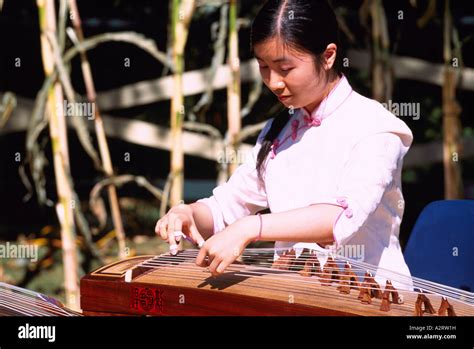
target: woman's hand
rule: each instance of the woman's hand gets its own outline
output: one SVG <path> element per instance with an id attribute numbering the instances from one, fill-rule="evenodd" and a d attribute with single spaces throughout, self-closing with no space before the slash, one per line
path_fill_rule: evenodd
<path id="1" fill-rule="evenodd" d="M 258 236 L 258 220 L 257 216 L 250 216 L 241 219 L 230 225 L 220 232 L 216 234 L 207 240 L 202 247 L 196 259 L 196 265 L 203 267 L 208 267 L 213 276 L 216 276 L 223 273 L 225 269 L 241 255 L 246 246 Z M 208 259 L 206 262 L 206 255 Z"/>
<path id="2" fill-rule="evenodd" d="M 191 239 L 196 244 L 201 247 L 204 243 L 204 240 L 197 228 L 193 216 L 193 212 L 190 205 L 181 204 L 170 209 L 167 214 L 157 221 L 155 228 L 155 232 L 164 240 L 169 242 L 171 254 L 175 255 L 178 249 L 177 242 L 179 242 L 183 234 Z"/>

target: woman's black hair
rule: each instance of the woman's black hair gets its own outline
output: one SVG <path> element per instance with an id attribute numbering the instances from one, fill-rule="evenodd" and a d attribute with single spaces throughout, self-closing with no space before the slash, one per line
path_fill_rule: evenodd
<path id="1" fill-rule="evenodd" d="M 326 0 L 268 0 L 261 9 L 252 23 L 251 36 L 252 51 L 256 45 L 274 37 L 279 38 L 290 49 L 311 54 L 315 59 L 316 68 L 318 72 L 324 61 L 322 55 L 328 44 L 335 43 L 339 50 L 339 31 L 335 13 Z M 287 109 L 275 116 L 270 128 L 263 139 L 261 148 L 258 154 L 256 167 L 259 179 L 263 181 L 262 167 L 274 141 L 286 124 L 292 111 Z M 342 55 L 338 52 L 331 71 L 339 76 L 342 76 Z"/>

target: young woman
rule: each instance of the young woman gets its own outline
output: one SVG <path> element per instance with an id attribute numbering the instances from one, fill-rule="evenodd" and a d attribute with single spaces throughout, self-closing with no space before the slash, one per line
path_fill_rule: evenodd
<path id="1" fill-rule="evenodd" d="M 226 183 L 215 188 L 211 197 L 202 199 L 192 204 L 174 207 L 156 223 L 156 233 L 169 242 L 172 252 L 176 251 L 176 232 L 182 232 L 202 247 L 195 263 L 208 267 L 215 276 L 222 273 L 243 251 L 250 242 L 257 240 L 274 241 L 276 250 L 305 247 L 313 249 L 334 249 L 347 244 L 361 248 L 363 262 L 410 276 L 409 270 L 403 258 L 398 238 L 404 207 L 401 183 L 402 161 L 412 142 L 412 133 L 405 123 L 386 110 L 382 105 L 355 92 L 341 71 L 342 56 L 338 53 L 338 29 L 335 13 L 324 0 L 269 0 L 261 9 L 252 25 L 252 45 L 264 83 L 288 110 L 269 120 L 260 134 L 256 144 L 244 163 L 240 166 Z M 255 214 L 266 208 L 271 209 L 269 214 Z M 406 288 L 405 284 L 399 284 L 393 279 L 394 287 Z"/>

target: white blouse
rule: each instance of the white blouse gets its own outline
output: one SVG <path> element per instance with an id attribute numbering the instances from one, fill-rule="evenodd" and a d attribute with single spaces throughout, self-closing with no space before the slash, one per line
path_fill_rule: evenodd
<path id="1" fill-rule="evenodd" d="M 413 140 L 412 132 L 404 122 L 389 112 L 379 103 L 354 92 L 344 75 L 325 100 L 310 114 L 303 108 L 296 110 L 275 141 L 265 163 L 264 182 L 260 183 L 257 176 L 256 159 L 264 136 L 269 129 L 273 120 L 269 120 L 259 135 L 257 142 L 243 164 L 239 166 L 227 182 L 215 188 L 211 197 L 199 200 L 211 209 L 215 234 L 242 217 L 253 214 L 267 208 L 273 213 L 324 203 L 336 205 L 345 208 L 334 224 L 333 231 L 335 243 L 324 249 L 315 243 L 275 242 L 276 258 L 283 253 L 283 249 L 295 248 L 297 255 L 304 247 L 322 252 L 318 256 L 323 266 L 328 251 L 375 266 L 377 270 L 375 280 L 384 286 L 386 279 L 391 279 L 395 288 L 412 289 L 410 273 L 403 257 L 398 238 L 404 208 L 401 181 L 403 159 Z M 402 278 L 399 273 L 407 276 Z"/>

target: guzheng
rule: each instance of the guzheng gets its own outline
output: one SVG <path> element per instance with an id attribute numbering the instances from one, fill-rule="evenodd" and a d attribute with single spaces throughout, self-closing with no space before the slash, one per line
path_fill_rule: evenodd
<path id="1" fill-rule="evenodd" d="M 474 294 L 469 292 L 413 277 L 409 277 L 389 271 L 390 279 L 385 279 L 385 284 L 376 283 L 374 275 L 377 270 L 377 277 L 382 271 L 371 265 L 358 261 L 332 255 L 326 256 L 325 263 L 320 262 L 318 252 L 305 249 L 300 253 L 290 250 L 274 262 L 274 249 L 247 249 L 237 262 L 228 267 L 223 274 L 213 277 L 207 269 L 194 265 L 198 250 L 184 250 L 173 256 L 168 253 L 157 256 L 146 256 L 134 257 L 105 266 L 83 277 L 81 281 L 81 306 L 84 315 L 148 315 L 153 316 L 176 315 L 305 315 L 420 316 L 474 316 Z M 395 280 L 398 285 L 409 284 L 413 286 L 410 291 L 394 288 Z"/>
<path id="2" fill-rule="evenodd" d="M 68 309 L 62 303 L 55 299 L 34 291 L 29 290 L 1 282 L 0 283 L 0 316 L 80 316 L 81 314 Z"/>

